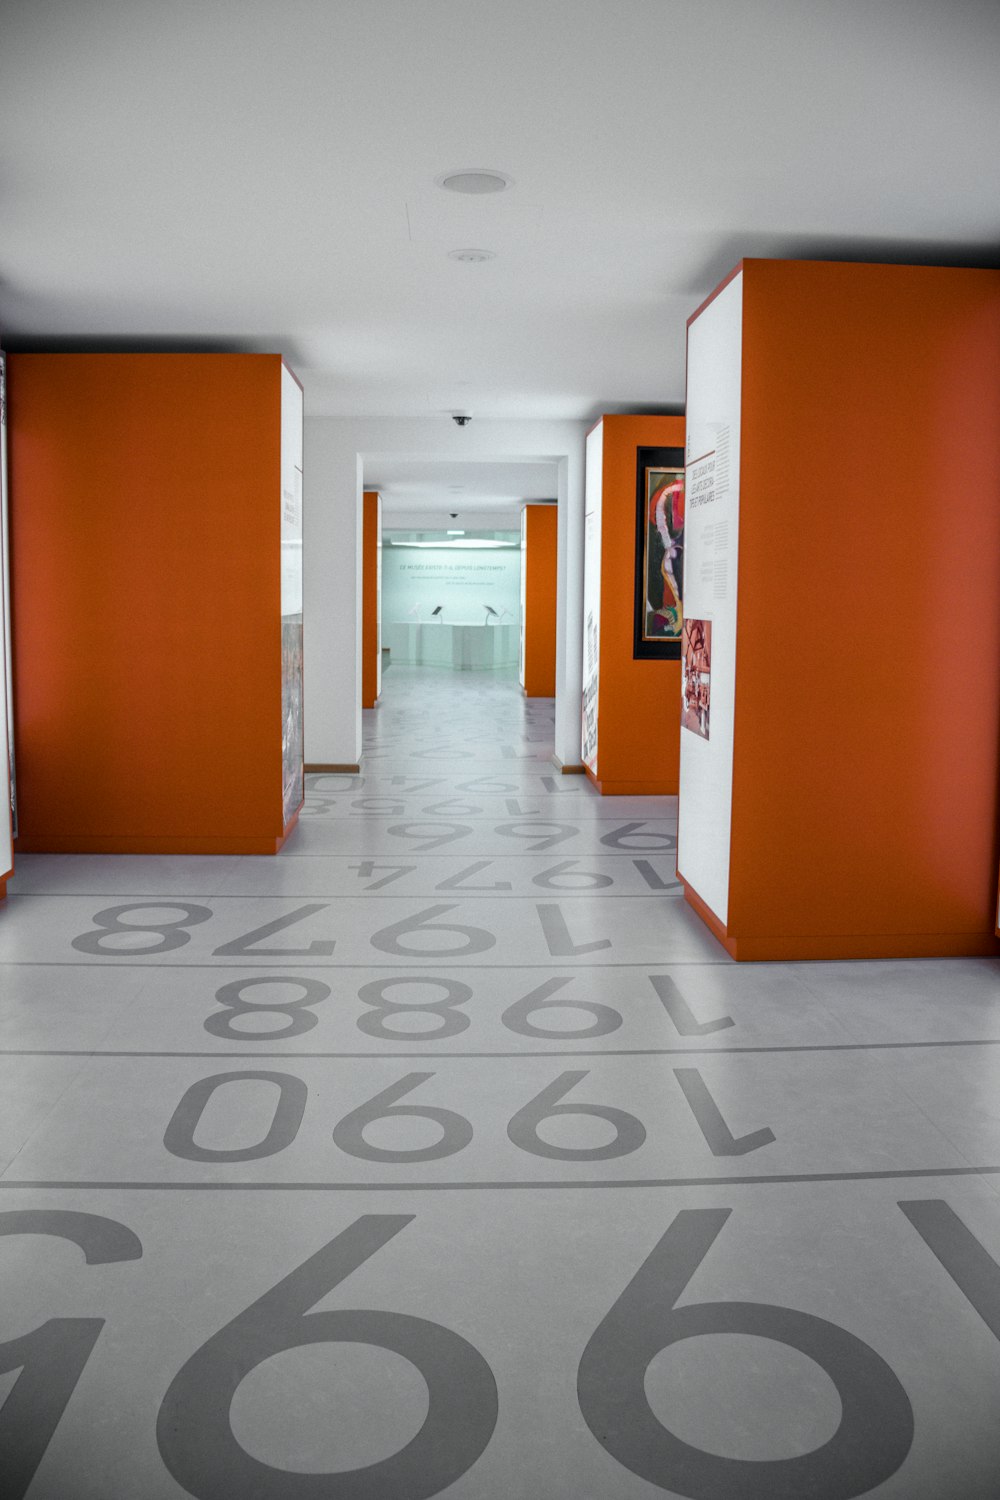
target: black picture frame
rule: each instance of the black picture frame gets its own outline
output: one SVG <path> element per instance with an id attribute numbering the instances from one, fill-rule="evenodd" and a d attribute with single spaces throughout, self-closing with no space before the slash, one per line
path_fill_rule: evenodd
<path id="1" fill-rule="evenodd" d="M 649 541 L 649 528 L 647 514 L 649 496 L 647 480 L 648 471 L 657 469 L 677 471 L 683 478 L 685 457 L 683 447 L 638 447 L 636 451 L 636 488 L 633 659 L 681 660 L 681 634 L 674 637 L 659 637 L 646 634 L 647 560 Z"/>

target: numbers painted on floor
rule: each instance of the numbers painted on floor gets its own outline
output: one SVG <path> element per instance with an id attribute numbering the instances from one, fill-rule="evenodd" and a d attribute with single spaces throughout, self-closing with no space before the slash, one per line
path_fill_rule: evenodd
<path id="1" fill-rule="evenodd" d="M 190 928 L 209 921 L 215 916 L 210 908 L 191 903 L 162 900 L 118 904 L 95 913 L 94 928 L 71 939 L 73 948 L 90 955 L 124 959 L 163 954 L 185 946 L 191 939 Z M 415 958 L 466 958 L 487 952 L 497 944 L 497 936 L 485 927 L 439 920 L 457 909 L 454 903 L 427 906 L 369 934 L 370 947 L 390 955 Z M 303 945 L 271 939 L 332 908 L 332 902 L 313 902 L 298 907 L 212 948 L 213 957 L 280 957 L 325 958 L 335 954 L 336 938 L 316 938 Z M 570 931 L 568 920 L 558 902 L 535 903 L 535 910 L 550 956 L 577 956 L 612 947 L 610 939 L 575 941 Z M 138 920 L 123 920 L 138 913 Z"/>
<path id="2" fill-rule="evenodd" d="M 71 946 L 78 952 L 105 960 L 128 960 L 166 955 L 188 946 L 194 929 L 208 923 L 226 920 L 205 904 L 160 898 L 109 905 L 93 913 L 91 928 L 70 938 Z M 334 911 L 332 901 L 308 902 L 221 943 L 211 950 L 214 957 L 330 957 L 336 950 L 336 936 L 322 935 L 300 946 L 282 936 L 320 914 Z M 572 897 L 596 895 L 616 886 L 615 873 L 591 869 L 578 858 L 568 857 L 519 877 L 527 888 Z M 513 883 L 500 861 L 495 878 L 485 878 L 498 861 L 485 859 L 469 863 L 437 881 L 433 890 L 480 896 L 513 891 Z M 365 859 L 346 866 L 363 884 L 358 893 L 377 892 L 418 871 L 417 864 Z M 463 837 L 470 830 L 449 824 L 413 823 L 404 825 L 418 852 L 425 852 Z M 533 853 L 543 852 L 571 836 L 561 824 L 532 825 L 512 823 L 506 827 L 510 837 L 525 839 Z M 679 892 L 679 881 L 655 868 L 649 859 L 637 858 L 630 861 L 651 893 Z M 545 938 L 549 936 L 546 914 L 559 911 L 558 903 L 535 903 Z M 371 937 L 372 945 L 379 948 L 378 932 Z M 417 925 L 420 913 L 405 920 Z M 558 957 L 559 948 L 549 948 Z"/>
<path id="3" fill-rule="evenodd" d="M 178 1485 L 197 1500 L 239 1493 L 281 1500 L 428 1500 L 459 1481 L 486 1453 L 497 1425 L 502 1394 L 488 1357 L 457 1327 L 395 1309 L 352 1305 L 349 1290 L 337 1297 L 348 1305 L 315 1310 L 357 1272 L 377 1260 L 393 1301 L 409 1244 L 432 1214 L 366 1213 L 354 1219 L 200 1342 L 169 1381 L 154 1422 L 161 1461 Z M 589 1435 L 577 1428 L 576 1442 L 595 1443 L 607 1457 L 661 1491 L 695 1500 L 801 1500 L 852 1500 L 881 1486 L 903 1467 L 918 1428 L 908 1392 L 886 1356 L 859 1334 L 803 1308 L 754 1300 L 700 1300 L 690 1289 L 703 1264 L 739 1223 L 738 1210 L 708 1206 L 675 1211 L 655 1243 L 634 1246 L 635 1269 L 578 1354 L 576 1401 Z M 311 1345 L 362 1345 L 391 1352 L 415 1368 L 428 1390 L 427 1416 L 416 1435 L 397 1450 L 361 1468 L 300 1473 L 272 1465 L 244 1449 L 233 1430 L 232 1413 L 239 1387 L 267 1360 Z M 730 1457 L 683 1440 L 651 1406 L 645 1380 L 654 1360 L 674 1344 L 732 1334 L 767 1341 L 804 1355 L 831 1383 L 839 1399 L 839 1421 L 829 1438 L 814 1448 L 776 1459 Z M 54 1318 L 0 1346 L 0 1374 L 19 1373 L 0 1410 L 0 1463 L 6 1500 L 24 1500 L 99 1342 L 106 1318 Z M 895 1205 L 990 1334 L 1000 1340 L 1000 1265 L 945 1199 L 901 1200 Z M 126 1263 L 142 1260 L 143 1245 L 127 1225 L 101 1215 L 52 1209 L 0 1212 L 0 1238 L 23 1234 L 67 1240 L 79 1247 L 88 1266 L 120 1263 L 122 1279 L 136 1274 Z M 202 1292 L 196 1276 L 191 1297 L 203 1297 L 209 1327 L 217 1320 L 211 1287 Z M 378 1271 L 367 1270 L 367 1302 L 375 1301 Z M 858 1279 L 863 1285 L 865 1266 L 859 1254 Z"/>
<path id="4" fill-rule="evenodd" d="M 173 1156 L 190 1161 L 224 1163 L 254 1161 L 279 1154 L 294 1143 L 306 1111 L 308 1088 L 298 1074 L 268 1070 L 238 1070 L 212 1074 L 189 1085 L 166 1126 L 162 1143 Z M 424 1100 L 397 1102 L 435 1079 L 435 1072 L 409 1072 L 344 1115 L 333 1127 L 332 1140 L 344 1153 L 370 1161 L 407 1164 L 439 1159 L 462 1151 L 473 1141 L 473 1123 L 456 1111 Z M 562 1161 L 605 1161 L 632 1154 L 644 1145 L 647 1131 L 638 1117 L 609 1102 L 581 1102 L 575 1091 L 589 1076 L 589 1069 L 563 1071 L 515 1112 L 507 1126 L 508 1139 L 519 1149 L 537 1157 Z M 740 1157 L 774 1144 L 776 1137 L 768 1126 L 745 1135 L 735 1136 L 698 1068 L 673 1069 L 675 1080 L 713 1157 Z M 264 1084 L 272 1100 L 272 1118 L 263 1137 L 238 1146 L 214 1147 L 195 1140 L 207 1108 L 225 1091 L 233 1113 L 246 1114 L 247 1084 L 259 1094 Z M 441 1128 L 441 1137 L 427 1144 L 374 1145 L 364 1132 L 378 1122 L 404 1118 L 429 1120 Z M 596 1145 L 555 1143 L 538 1127 L 567 1117 L 585 1121 L 596 1119 L 612 1127 L 613 1139 Z M 412 1129 L 397 1133 L 409 1142 Z"/>
<path id="5" fill-rule="evenodd" d="M 451 977 L 417 973 L 389 976 L 364 983 L 356 995 L 366 1008 L 354 1023 L 365 1036 L 391 1042 L 423 1043 L 440 1041 L 466 1031 L 473 1022 L 464 1008 L 473 998 L 472 987 Z M 220 1009 L 211 1013 L 202 1024 L 212 1036 L 251 1045 L 303 1035 L 319 1024 L 315 1009 L 331 996 L 331 986 L 315 979 L 290 975 L 254 975 L 224 983 L 214 994 Z M 499 1020 L 508 1031 L 527 1038 L 561 1042 L 584 1041 L 611 1035 L 624 1025 L 624 1013 L 606 1002 L 577 998 L 578 975 L 552 975 L 503 1008 Z M 736 1026 L 732 1016 L 699 1019 L 671 976 L 650 973 L 647 980 L 679 1037 L 702 1037 Z M 468 942 L 466 929 L 457 929 L 459 942 Z M 417 927 L 418 933 L 435 924 L 425 923 Z"/>

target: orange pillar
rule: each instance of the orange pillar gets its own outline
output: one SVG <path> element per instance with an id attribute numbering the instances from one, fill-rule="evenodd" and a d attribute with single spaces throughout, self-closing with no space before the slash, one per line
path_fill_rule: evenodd
<path id="1" fill-rule="evenodd" d="M 648 659 L 636 654 L 636 591 L 644 603 L 643 582 L 637 583 L 637 555 L 647 523 L 645 494 L 636 493 L 646 482 L 640 473 L 639 449 L 666 449 L 679 476 L 683 468 L 684 420 L 681 416 L 604 416 L 588 438 L 587 473 L 587 507 L 585 613 L 591 616 L 584 644 L 584 674 L 592 689 L 585 710 L 583 762 L 588 776 L 602 794 L 673 794 L 677 793 L 680 684 L 679 659 Z M 679 642 L 670 647 L 679 658 Z M 586 721 L 591 714 L 589 744 Z"/>
<path id="2" fill-rule="evenodd" d="M 1000 768 L 1000 271 L 748 260 L 689 322 L 686 624 L 710 623 L 710 714 L 683 727 L 678 864 L 688 897 L 737 959 L 793 959 L 995 954 Z"/>
<path id="3" fill-rule="evenodd" d="M 362 605 L 363 609 L 362 632 L 362 708 L 369 709 L 374 707 L 381 693 L 381 638 L 380 615 L 381 571 L 381 497 L 377 492 L 365 491 L 363 498 L 363 558 Z"/>
<path id="4" fill-rule="evenodd" d="M 302 798 L 301 629 L 301 389 L 277 355 L 13 355 L 9 357 L 11 552 L 20 849 L 109 852 L 274 853 L 294 824 Z"/>
<path id="5" fill-rule="evenodd" d="M 555 697 L 557 557 L 557 536 L 558 514 L 556 505 L 528 504 L 523 507 L 522 584 L 522 668 L 521 685 L 526 697 Z"/>

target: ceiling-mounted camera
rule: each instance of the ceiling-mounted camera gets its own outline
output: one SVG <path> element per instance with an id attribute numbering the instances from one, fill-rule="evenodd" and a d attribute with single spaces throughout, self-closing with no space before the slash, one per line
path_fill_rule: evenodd
<path id="1" fill-rule="evenodd" d="M 452 519 L 457 519 L 459 513 L 455 512 L 451 512 L 453 513 L 449 513 L 449 517 Z"/>
<path id="2" fill-rule="evenodd" d="M 452 413 L 452 419 L 458 426 L 463 427 L 472 421 L 471 414 L 460 412 Z"/>

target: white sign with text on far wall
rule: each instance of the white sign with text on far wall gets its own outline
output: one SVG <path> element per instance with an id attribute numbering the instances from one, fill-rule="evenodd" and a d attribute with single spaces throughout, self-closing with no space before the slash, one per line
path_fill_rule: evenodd
<path id="1" fill-rule="evenodd" d="M 396 545 L 383 549 L 383 617 L 386 623 L 431 622 L 434 610 L 440 607 L 439 622 L 450 624 L 484 624 L 489 618 L 486 605 L 496 611 L 495 619 L 512 624 L 519 613 L 521 553 L 517 547 L 478 550 L 446 547 L 408 547 Z"/>

